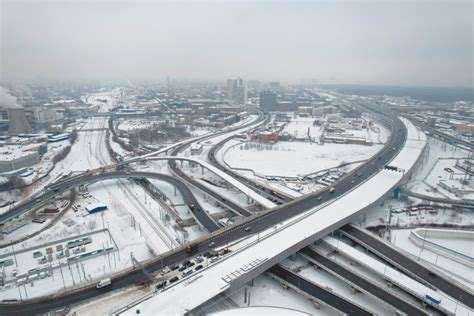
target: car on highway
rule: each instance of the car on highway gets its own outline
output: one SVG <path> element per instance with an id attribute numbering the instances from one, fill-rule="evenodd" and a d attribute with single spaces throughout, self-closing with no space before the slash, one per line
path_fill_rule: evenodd
<path id="1" fill-rule="evenodd" d="M 208 244 L 209 249 L 210 248 L 214 246 L 215 246 L 215 242 L 212 242 Z"/>
<path id="2" fill-rule="evenodd" d="M 179 278 L 180 277 L 176 276 L 174 277 L 169 280 L 170 284 L 173 283 L 177 282 L 179 279 Z"/>
<path id="3" fill-rule="evenodd" d="M 203 265 L 197 265 L 194 270 L 197 271 L 201 270 L 203 267 Z"/>
<path id="4" fill-rule="evenodd" d="M 173 271 L 179 269 L 179 265 L 176 264 L 172 266 L 169 268 Z"/>
<path id="5" fill-rule="evenodd" d="M 160 273 L 161 277 L 162 276 L 170 272 L 172 270 L 169 268 L 164 268 Z"/>
<path id="6" fill-rule="evenodd" d="M 200 263 L 203 262 L 204 259 L 201 257 L 197 257 L 195 260 L 196 263 Z"/>
<path id="7" fill-rule="evenodd" d="M 251 227 L 249 226 L 245 228 L 246 233 L 247 232 L 251 230 Z"/>

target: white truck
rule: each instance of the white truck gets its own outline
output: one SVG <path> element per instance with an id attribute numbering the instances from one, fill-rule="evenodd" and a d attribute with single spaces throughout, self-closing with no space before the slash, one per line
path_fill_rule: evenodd
<path id="1" fill-rule="evenodd" d="M 107 278 L 102 280 L 95 286 L 98 288 L 103 288 L 103 287 L 111 285 L 111 279 L 109 278 Z"/>

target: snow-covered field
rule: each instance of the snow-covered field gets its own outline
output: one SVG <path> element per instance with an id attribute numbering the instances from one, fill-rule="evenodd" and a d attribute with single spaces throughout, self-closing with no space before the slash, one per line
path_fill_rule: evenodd
<path id="1" fill-rule="evenodd" d="M 128 132 L 137 130 L 148 129 L 152 127 L 156 122 L 143 119 L 128 119 L 126 120 L 121 120 L 117 127 L 118 131 L 123 131 Z"/>
<path id="2" fill-rule="evenodd" d="M 301 117 L 294 116 L 290 122 L 284 127 L 283 131 L 296 138 L 303 138 L 308 139 L 308 138 L 313 140 L 318 141 L 323 132 L 322 126 L 313 126 L 313 121 L 314 123 L 315 118 L 311 118 Z"/>
<path id="3" fill-rule="evenodd" d="M 122 95 L 122 90 L 119 88 L 113 89 L 115 90 L 95 93 L 82 97 L 82 101 L 87 104 L 90 104 L 97 107 L 99 112 L 109 112 L 112 108 L 116 106 L 118 98 Z"/>
<path id="4" fill-rule="evenodd" d="M 263 175 L 282 176 L 287 176 L 292 177 L 311 173 L 330 168 L 337 167 L 343 163 L 354 162 L 368 159 L 377 153 L 384 145 L 379 145 L 367 146 L 351 144 L 329 144 L 319 145 L 314 143 L 298 142 L 279 142 L 274 145 L 251 143 L 238 145 L 229 149 L 226 153 L 224 157 L 225 162 L 233 168 L 240 168 L 251 169 L 256 173 Z"/>

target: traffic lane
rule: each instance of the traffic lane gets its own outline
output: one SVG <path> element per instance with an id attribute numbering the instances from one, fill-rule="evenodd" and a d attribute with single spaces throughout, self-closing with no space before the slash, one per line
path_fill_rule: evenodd
<path id="1" fill-rule="evenodd" d="M 250 216 L 251 213 L 235 203 L 224 198 L 217 193 L 187 175 L 173 162 L 171 161 L 170 166 L 175 173 L 181 178 L 192 184 L 194 186 L 216 199 L 219 203 L 223 204 L 237 212 L 243 216 Z"/>
<path id="2" fill-rule="evenodd" d="M 54 310 L 63 309 L 74 305 L 80 302 L 99 297 L 125 287 L 133 286 L 138 278 L 143 278 L 144 274 L 140 269 L 138 269 L 123 275 L 112 279 L 112 285 L 98 289 L 94 286 L 88 287 L 87 290 L 81 289 L 81 291 L 69 292 L 62 296 L 60 300 L 52 296 L 48 297 L 44 297 L 39 300 L 33 300 L 26 303 L 22 303 L 11 305 L 2 304 L 1 307 L 0 315 L 12 315 L 16 314 L 25 315 L 36 315 Z M 181 251 L 167 257 L 153 265 L 156 270 L 160 270 L 165 267 L 181 262 L 190 257 L 185 251 Z"/>
<path id="3" fill-rule="evenodd" d="M 266 272 L 268 272 L 291 284 L 310 295 L 323 301 L 327 304 L 348 315 L 374 315 L 367 311 L 338 296 L 305 279 L 283 267 L 280 265 L 275 265 Z"/>
<path id="4" fill-rule="evenodd" d="M 210 232 L 215 231 L 220 228 L 214 221 L 206 212 L 202 211 L 202 207 L 194 196 L 191 191 L 185 183 L 179 179 L 175 177 L 163 174 L 152 173 L 146 172 L 132 172 L 124 173 L 126 172 L 116 172 L 103 174 L 94 177 L 105 179 L 104 178 L 116 176 L 122 176 L 136 178 L 151 178 L 166 182 L 170 184 L 176 188 L 180 193 L 184 201 L 188 206 L 190 210 L 195 216 L 199 223 Z M 194 205 L 194 209 L 191 209 L 190 205 Z"/>
<path id="5" fill-rule="evenodd" d="M 5 223 L 9 220 L 24 213 L 24 212 L 34 208 L 34 207 L 38 207 L 45 203 L 54 196 L 58 194 L 59 193 L 48 191 L 42 195 L 37 198 L 18 205 L 14 207 L 10 210 L 4 214 L 0 215 L 0 223 Z"/>
<path id="6" fill-rule="evenodd" d="M 311 258 L 313 262 L 324 266 L 360 288 L 365 290 L 381 300 L 400 310 L 408 315 L 428 315 L 426 313 L 408 303 L 403 300 L 362 278 L 356 275 L 347 269 L 330 260 L 309 248 L 307 247 L 301 250 L 302 253 Z"/>
<path id="7" fill-rule="evenodd" d="M 187 201 L 188 205 L 194 205 L 194 208 L 188 207 L 193 214 L 199 223 L 207 229 L 211 233 L 221 228 L 204 209 L 199 203 L 188 187 L 183 184 L 186 189 L 184 195 Z"/>
<path id="8" fill-rule="evenodd" d="M 181 194 L 187 205 L 189 209 L 200 224 L 207 230 L 211 233 L 221 228 L 220 227 L 203 208 L 187 186 L 186 187 L 185 183 L 178 179 L 173 177 L 168 177 L 167 182 L 175 186 Z M 191 206 L 194 205 L 194 207 Z"/>
<path id="9" fill-rule="evenodd" d="M 353 236 L 370 247 L 375 251 L 378 252 L 396 262 L 403 267 L 428 283 L 454 298 L 460 301 L 467 306 L 474 309 L 474 298 L 473 294 L 466 291 L 447 280 L 438 275 L 433 275 L 432 271 L 421 265 L 399 252 L 386 245 L 375 238 L 356 229 L 347 225 L 340 229 L 348 234 Z"/>

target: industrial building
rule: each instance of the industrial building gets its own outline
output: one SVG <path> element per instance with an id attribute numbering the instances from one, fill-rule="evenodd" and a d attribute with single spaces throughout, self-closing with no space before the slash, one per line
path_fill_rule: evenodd
<path id="1" fill-rule="evenodd" d="M 13 145 L 0 147 L 0 172 L 9 172 L 23 168 L 29 167 L 35 165 L 40 161 L 40 157 L 38 149 L 38 144 L 33 144 L 29 146 Z"/>
<path id="2" fill-rule="evenodd" d="M 107 205 L 99 204 L 92 204 L 85 207 L 86 211 L 90 214 L 92 214 L 104 211 L 108 209 Z"/>
<path id="3" fill-rule="evenodd" d="M 65 134 L 53 135 L 48 136 L 48 142 L 57 142 L 69 139 L 70 135 L 70 133 L 63 133 Z"/>
<path id="4" fill-rule="evenodd" d="M 278 140 L 278 133 L 277 133 L 273 131 L 261 131 L 250 135 L 251 140 L 254 141 L 273 144 L 277 142 Z"/>

